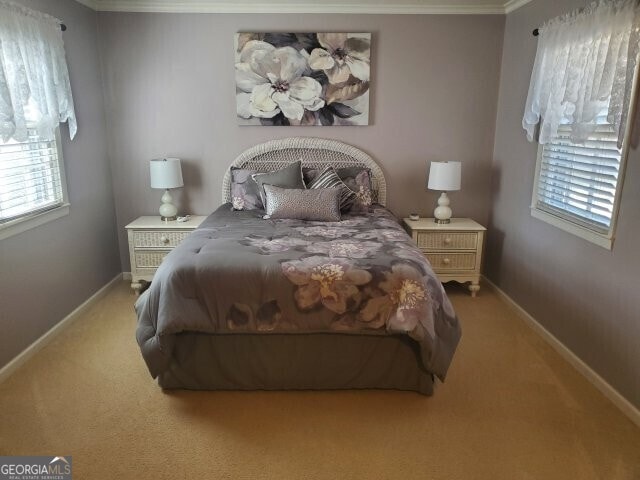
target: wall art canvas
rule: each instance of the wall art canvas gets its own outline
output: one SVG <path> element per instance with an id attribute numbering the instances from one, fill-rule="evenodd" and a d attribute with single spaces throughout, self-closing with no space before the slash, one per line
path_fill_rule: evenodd
<path id="1" fill-rule="evenodd" d="M 287 126 L 292 125 L 323 126 L 369 125 L 369 102 L 371 62 L 370 57 L 371 33 L 237 33 L 235 39 L 235 65 L 237 116 L 239 125 Z"/>

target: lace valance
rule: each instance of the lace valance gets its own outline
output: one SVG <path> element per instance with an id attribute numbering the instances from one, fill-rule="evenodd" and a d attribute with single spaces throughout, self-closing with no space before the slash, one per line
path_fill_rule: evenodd
<path id="1" fill-rule="evenodd" d="M 0 0 L 0 138 L 5 142 L 11 139 L 22 142 L 27 140 L 29 127 L 35 129 L 43 140 L 50 140 L 54 138 L 57 125 L 68 120 L 70 136 L 72 140 L 77 130 L 76 120 L 60 24 L 60 20 L 53 17 L 6 0 Z"/>
<path id="2" fill-rule="evenodd" d="M 523 121 L 528 140 L 532 142 L 538 133 L 538 142 L 543 144 L 557 137 L 558 125 L 572 125 L 572 142 L 581 143 L 596 129 L 596 124 L 607 123 L 613 125 L 620 147 L 624 137 L 633 87 L 633 81 L 640 49 L 640 13 L 639 0 L 599 0 L 580 10 L 550 20 L 539 29 L 538 46 Z"/>

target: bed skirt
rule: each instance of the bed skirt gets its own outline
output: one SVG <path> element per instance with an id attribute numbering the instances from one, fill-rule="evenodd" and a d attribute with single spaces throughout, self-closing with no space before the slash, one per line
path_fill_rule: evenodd
<path id="1" fill-rule="evenodd" d="M 366 335 L 331 333 L 303 334 L 223 334 L 219 335 L 187 332 L 177 335 L 172 360 L 167 370 L 158 376 L 158 384 L 165 389 L 222 390 L 323 390 L 346 389 L 391 389 L 415 391 L 425 395 L 432 395 L 434 382 L 432 374 L 424 370 L 419 359 L 418 345 L 411 338 L 401 335 Z"/>

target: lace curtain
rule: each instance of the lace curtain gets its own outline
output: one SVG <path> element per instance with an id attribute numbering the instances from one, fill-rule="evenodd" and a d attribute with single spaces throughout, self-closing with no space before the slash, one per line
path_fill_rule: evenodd
<path id="1" fill-rule="evenodd" d="M 632 93 L 633 81 L 640 48 L 640 13 L 639 0 L 599 0 L 581 10 L 550 20 L 539 29 L 538 46 L 523 121 L 528 140 L 533 141 L 538 127 L 538 142 L 544 144 L 556 137 L 559 124 L 572 124 L 572 142 L 583 143 L 591 132 L 606 118 L 606 123 L 612 124 L 620 147 L 624 136 Z"/>
<path id="2" fill-rule="evenodd" d="M 43 140 L 52 140 L 55 135 L 55 129 L 60 122 L 68 121 L 70 136 L 72 140 L 77 130 L 76 120 L 59 20 L 53 17 L 5 0 L 0 0 L 0 138 L 5 142 L 11 139 L 21 142 L 28 140 L 27 128 L 35 128 Z"/>

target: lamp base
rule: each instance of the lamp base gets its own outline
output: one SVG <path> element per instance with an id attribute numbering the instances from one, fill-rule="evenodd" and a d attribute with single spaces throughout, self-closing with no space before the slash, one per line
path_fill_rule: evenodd
<path id="1" fill-rule="evenodd" d="M 434 211 L 435 223 L 442 224 L 446 224 L 450 223 L 450 219 L 452 216 L 452 211 L 450 207 L 450 201 L 446 193 L 447 192 L 442 192 L 438 200 L 438 205 Z"/>
<path id="2" fill-rule="evenodd" d="M 161 199 L 162 203 L 159 209 L 160 216 L 162 221 L 175 221 L 177 218 L 177 207 L 171 203 L 173 200 L 168 188 L 164 193 Z"/>
<path id="3" fill-rule="evenodd" d="M 434 219 L 434 223 L 439 224 L 447 224 L 451 223 L 450 219 L 436 219 L 438 218 Z"/>

